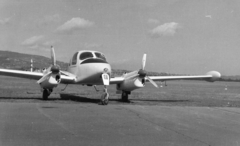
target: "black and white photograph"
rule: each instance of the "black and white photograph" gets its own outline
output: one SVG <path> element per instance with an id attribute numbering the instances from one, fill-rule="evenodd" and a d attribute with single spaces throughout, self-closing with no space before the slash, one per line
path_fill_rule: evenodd
<path id="1" fill-rule="evenodd" d="M 0 0 L 0 146 L 240 146 L 240 12 L 240 0 L 234 0 Z"/>

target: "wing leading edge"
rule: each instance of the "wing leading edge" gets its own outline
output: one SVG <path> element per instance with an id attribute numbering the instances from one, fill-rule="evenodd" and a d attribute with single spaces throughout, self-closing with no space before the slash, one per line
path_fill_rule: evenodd
<path id="1" fill-rule="evenodd" d="M 7 76 L 16 77 L 30 79 L 38 80 L 43 77 L 44 74 L 42 73 L 36 72 L 22 71 L 18 70 L 4 69 L 0 69 L 0 75 Z M 75 82 L 75 77 L 71 74 L 67 72 L 64 72 L 64 74 L 61 74 L 61 83 L 66 84 L 74 84 Z"/>
<path id="2" fill-rule="evenodd" d="M 15 77 L 24 78 L 37 80 L 40 79 L 43 75 L 43 73 L 34 72 L 22 71 L 18 70 L 4 69 L 0 69 L 0 75 L 7 76 Z"/>

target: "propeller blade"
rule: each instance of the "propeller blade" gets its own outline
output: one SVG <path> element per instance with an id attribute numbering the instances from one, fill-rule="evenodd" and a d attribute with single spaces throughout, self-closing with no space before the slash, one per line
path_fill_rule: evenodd
<path id="1" fill-rule="evenodd" d="M 54 65 L 56 65 L 56 60 L 54 48 L 55 47 L 51 46 L 51 53 L 52 65 L 56 66 Z"/>
<path id="2" fill-rule="evenodd" d="M 42 82 L 48 78 L 51 74 L 53 72 L 48 72 L 50 73 L 45 74 L 42 78 L 37 81 L 38 84 L 42 83 Z"/>
<path id="3" fill-rule="evenodd" d="M 147 76 L 146 77 L 157 89 L 158 87 L 158 86 L 152 79 Z"/>
<path id="4" fill-rule="evenodd" d="M 146 62 L 146 54 L 143 55 L 142 64 L 142 70 L 144 70 Z"/>
<path id="5" fill-rule="evenodd" d="M 131 76 L 126 77 L 128 78 L 132 78 L 139 77 L 139 74 L 137 73 Z"/>

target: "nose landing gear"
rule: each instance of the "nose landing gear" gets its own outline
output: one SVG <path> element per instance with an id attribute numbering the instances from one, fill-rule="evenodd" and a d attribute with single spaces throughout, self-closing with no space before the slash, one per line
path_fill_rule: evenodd
<path id="1" fill-rule="evenodd" d="M 109 100 L 109 93 L 107 91 L 107 87 L 108 86 L 104 85 L 104 91 L 103 89 L 104 93 L 101 95 L 100 102 L 99 104 L 103 105 L 107 105 Z M 97 89 L 96 85 L 94 85 L 94 87 L 97 92 L 101 91 L 102 90 Z"/>
<path id="2" fill-rule="evenodd" d="M 102 79 L 104 87 L 104 91 L 103 89 L 104 92 L 101 97 L 100 102 L 100 104 L 105 105 L 107 105 L 109 100 L 109 93 L 107 91 L 107 86 L 109 85 L 110 79 L 109 74 L 106 73 L 107 69 L 104 69 L 104 73 L 102 75 Z"/>
<path id="3" fill-rule="evenodd" d="M 104 93 L 102 94 L 100 103 L 103 105 L 107 105 L 109 100 L 109 93 L 107 91 L 107 86 L 104 85 Z"/>

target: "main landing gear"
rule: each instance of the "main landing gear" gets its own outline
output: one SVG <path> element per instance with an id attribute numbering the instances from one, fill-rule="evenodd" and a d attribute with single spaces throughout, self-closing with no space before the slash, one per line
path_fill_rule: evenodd
<path id="1" fill-rule="evenodd" d="M 47 100 L 49 95 L 51 94 L 53 90 L 51 89 L 43 89 L 42 98 L 43 100 Z"/>
<path id="2" fill-rule="evenodd" d="M 125 102 L 129 102 L 128 97 L 128 95 L 131 93 L 128 91 L 122 91 L 122 101 Z"/>
<path id="3" fill-rule="evenodd" d="M 104 92 L 101 97 L 100 104 L 105 105 L 107 105 L 109 100 L 109 93 L 107 91 L 107 86 L 104 85 Z"/>

